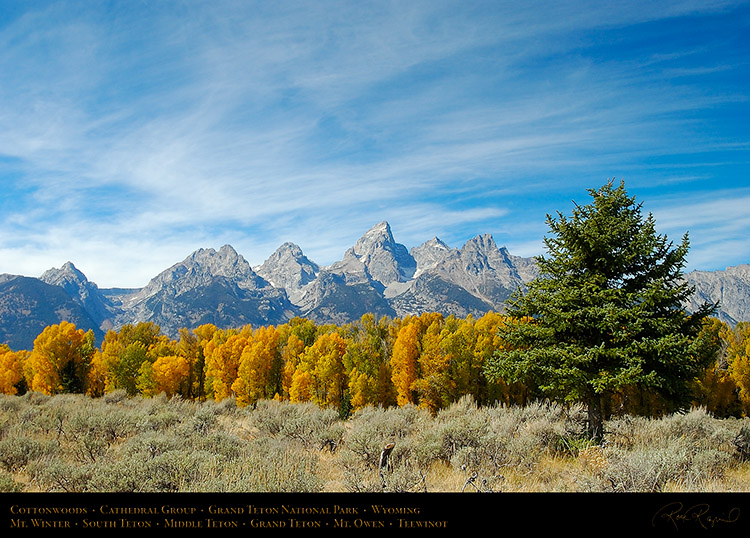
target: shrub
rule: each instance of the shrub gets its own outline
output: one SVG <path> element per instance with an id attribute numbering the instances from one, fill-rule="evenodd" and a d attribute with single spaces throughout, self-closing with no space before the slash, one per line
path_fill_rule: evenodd
<path id="1" fill-rule="evenodd" d="M 66 394 L 50 397 L 29 392 L 22 396 L 0 396 L 0 491 L 222 492 L 343 490 L 357 492 L 498 491 L 504 479 L 509 487 L 589 491 L 689 491 L 714 490 L 744 474 L 726 472 L 750 457 L 750 419 L 716 419 L 701 408 L 656 419 L 628 416 L 616 417 L 606 422 L 604 440 L 601 446 L 582 436 L 586 415 L 580 409 L 539 402 L 524 406 L 479 406 L 468 396 L 434 414 L 415 406 L 361 408 L 344 421 L 333 408 L 322 408 L 312 403 L 293 403 L 269 400 L 239 409 L 233 400 L 200 403 L 162 395 L 151 398 L 113 396 L 94 399 L 83 395 Z M 389 443 L 394 443 L 386 468 L 379 467 L 381 451 Z"/>
<path id="2" fill-rule="evenodd" d="M 322 408 L 311 402 L 290 403 L 272 400 L 259 401 L 255 409 L 245 408 L 246 416 L 250 419 L 250 424 L 258 430 L 259 437 L 269 436 L 289 440 L 294 440 L 300 443 L 302 447 L 319 449 L 327 446 L 336 448 L 344 435 L 344 427 L 338 417 L 337 411 L 331 408 Z"/>
<path id="3" fill-rule="evenodd" d="M 23 490 L 23 486 L 15 481 L 12 474 L 4 470 L 0 470 L 0 493 L 15 493 L 19 492 Z"/>
<path id="4" fill-rule="evenodd" d="M 216 427 L 218 420 L 213 406 L 202 406 L 197 409 L 194 414 L 189 420 L 187 424 L 189 430 L 199 435 L 205 435 Z"/>
<path id="5" fill-rule="evenodd" d="M 352 456 L 362 465 L 369 468 L 377 468 L 381 451 L 389 443 L 395 444 L 391 457 L 394 462 L 406 459 L 414 454 L 417 433 L 427 424 L 432 422 L 429 412 L 411 405 L 407 405 L 399 408 L 365 407 L 357 411 L 348 422 L 350 426 L 342 441 L 343 452 Z M 431 456 L 425 460 L 435 458 Z"/>
<path id="6" fill-rule="evenodd" d="M 57 448 L 56 444 L 52 441 L 46 440 L 42 440 L 13 433 L 4 437 L 0 442 L 0 463 L 6 471 L 13 472 L 17 472 L 33 461 L 46 455 L 54 453 Z"/>
<path id="7" fill-rule="evenodd" d="M 740 428 L 740 430 L 735 437 L 733 442 L 737 450 L 737 455 L 740 461 L 747 461 L 750 457 L 750 426 L 746 425 Z"/>
<path id="8" fill-rule="evenodd" d="M 128 396 L 127 391 L 123 389 L 116 389 L 111 391 L 104 394 L 102 398 L 105 404 L 116 404 L 127 400 Z"/>
<path id="9" fill-rule="evenodd" d="M 111 461 L 99 460 L 92 468 L 91 474 L 86 483 L 86 490 L 92 492 L 115 492 L 134 493 L 147 491 L 145 487 L 150 481 L 149 471 L 143 459 L 135 458 L 128 458 Z"/>
<path id="10" fill-rule="evenodd" d="M 603 474 L 602 480 L 610 483 L 614 491 L 623 492 L 662 492 L 667 483 L 678 479 L 684 472 L 689 460 L 689 451 L 687 443 L 682 442 L 665 446 L 653 447 L 639 446 L 629 451 L 613 451 L 608 453 L 608 465 Z"/>
<path id="11" fill-rule="evenodd" d="M 76 493 L 88 491 L 87 485 L 92 476 L 96 476 L 91 465 L 65 462 L 60 456 L 54 455 L 53 456 L 36 460 L 27 467 L 27 471 L 32 481 L 41 491 L 54 492 Z"/>
<path id="12" fill-rule="evenodd" d="M 214 477 L 212 482 L 205 482 L 202 487 L 220 485 L 222 491 L 239 492 L 318 492 L 322 490 L 322 484 L 317 472 L 317 457 L 312 453 L 304 449 L 298 444 L 289 440 L 265 438 L 254 441 L 242 457 L 223 467 L 221 473 Z"/>
<path id="13" fill-rule="evenodd" d="M 192 485 L 200 481 L 201 464 L 211 456 L 202 451 L 190 451 L 177 450 L 165 452 L 143 462 L 143 471 L 146 478 L 142 490 L 150 492 L 162 492 L 169 493 L 191 491 Z"/>
<path id="14" fill-rule="evenodd" d="M 167 452 L 179 450 L 189 444 L 184 436 L 177 435 L 176 432 L 148 431 L 133 437 L 121 445 L 120 449 L 121 457 L 127 461 L 145 461 L 161 455 Z"/>

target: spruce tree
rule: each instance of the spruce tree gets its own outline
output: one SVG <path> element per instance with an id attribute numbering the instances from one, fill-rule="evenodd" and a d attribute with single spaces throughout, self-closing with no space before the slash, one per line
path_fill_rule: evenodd
<path id="1" fill-rule="evenodd" d="M 687 232 L 678 246 L 656 232 L 653 215 L 643 217 L 641 204 L 627 194 L 623 181 L 617 187 L 610 181 L 600 188 L 587 190 L 594 200 L 588 205 L 575 205 L 571 218 L 557 211 L 557 218 L 546 215 L 551 234 L 543 239 L 549 255 L 537 257 L 540 276 L 510 298 L 507 304 L 507 313 L 512 320 L 500 331 L 509 348 L 499 352 L 486 365 L 487 377 L 522 382 L 542 396 L 563 402 L 582 402 L 588 410 L 588 433 L 592 438 L 602 439 L 603 399 L 626 387 L 636 386 L 656 392 L 677 407 L 688 403 L 690 382 L 705 369 L 712 357 L 699 335 L 704 320 L 713 313 L 717 305 L 708 303 L 692 314 L 685 310 L 686 299 L 695 291 L 682 277 L 689 244 Z"/>

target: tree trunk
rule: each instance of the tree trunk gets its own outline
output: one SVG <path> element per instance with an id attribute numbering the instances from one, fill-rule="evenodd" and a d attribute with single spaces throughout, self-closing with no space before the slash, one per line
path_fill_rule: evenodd
<path id="1" fill-rule="evenodd" d="M 389 457 L 395 446 L 395 443 L 388 443 L 383 449 L 380 456 L 379 463 L 379 475 L 381 479 L 383 489 L 387 488 L 387 482 L 385 478 L 384 472 L 387 470 L 392 472 L 392 466 Z"/>
<path id="2" fill-rule="evenodd" d="M 601 399 L 600 395 L 594 395 L 589 397 L 587 402 L 588 416 L 587 435 L 598 444 L 603 440 L 603 413 Z"/>

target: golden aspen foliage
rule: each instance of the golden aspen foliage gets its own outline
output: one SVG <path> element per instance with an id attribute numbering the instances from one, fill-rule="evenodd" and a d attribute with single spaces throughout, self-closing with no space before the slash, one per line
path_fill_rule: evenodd
<path id="1" fill-rule="evenodd" d="M 707 369 L 703 376 L 696 382 L 697 402 L 698 405 L 705 408 L 712 416 L 725 417 L 732 416 L 741 414 L 741 402 L 738 397 L 738 389 L 734 380 L 726 368 L 721 368 L 716 365 Z"/>
<path id="2" fill-rule="evenodd" d="M 312 345 L 317 337 L 318 333 L 322 331 L 322 328 L 317 326 L 313 321 L 306 318 L 295 317 L 286 324 L 287 330 L 292 334 L 293 334 L 303 342 L 305 347 L 308 347 Z"/>
<path id="3" fill-rule="evenodd" d="M 183 389 L 180 394 L 187 399 L 200 398 L 202 391 L 202 375 L 204 367 L 203 354 L 197 335 L 186 328 L 182 328 L 178 330 L 179 337 L 176 347 L 178 355 L 184 358 L 188 366 L 188 373 L 187 380 Z"/>
<path id="4" fill-rule="evenodd" d="M 373 314 L 366 314 L 361 317 L 360 322 L 349 324 L 346 328 L 347 351 L 343 358 L 344 367 L 347 378 L 347 387 L 350 410 L 356 411 L 367 405 L 387 406 L 395 403 L 395 396 L 393 390 L 388 389 L 392 386 L 389 370 L 388 351 L 391 346 L 386 318 L 382 318 L 377 323 Z M 384 373 L 387 387 L 383 387 Z"/>
<path id="5" fill-rule="evenodd" d="M 428 409 L 434 414 L 450 403 L 453 381 L 449 378 L 450 355 L 445 353 L 442 346 L 442 330 L 441 323 L 436 319 L 427 329 L 421 340 L 421 351 L 418 360 L 420 374 L 414 385 L 419 397 L 419 406 Z"/>
<path id="6" fill-rule="evenodd" d="M 305 344 L 296 334 L 292 333 L 288 337 L 281 351 L 281 355 L 283 364 L 281 373 L 282 377 L 281 382 L 282 392 L 279 396 L 283 399 L 291 399 L 291 390 L 294 374 L 300 361 L 300 356 L 305 348 Z"/>
<path id="7" fill-rule="evenodd" d="M 140 322 L 136 324 L 126 324 L 121 327 L 118 332 L 118 339 L 123 342 L 125 347 L 135 342 L 140 342 L 147 350 L 157 343 L 161 339 L 160 327 L 156 324 L 152 322 Z"/>
<path id="8" fill-rule="evenodd" d="M 95 351 L 93 331 L 85 332 L 69 322 L 63 321 L 59 324 L 47 326 L 35 340 L 33 348 L 24 366 L 24 375 L 30 390 L 47 394 L 55 394 L 63 392 L 84 392 L 91 359 Z"/>
<path id="9" fill-rule="evenodd" d="M 113 365 L 112 369 L 114 388 L 124 390 L 131 396 L 136 395 L 139 391 L 138 384 L 143 374 L 142 368 L 144 363 L 151 362 L 148 357 L 148 349 L 139 339 L 128 344 L 120 349 L 117 362 Z M 142 385 L 143 381 L 139 383 Z"/>
<path id="10" fill-rule="evenodd" d="M 242 328 L 239 332 L 231 331 L 224 333 L 224 331 L 216 331 L 212 339 L 206 346 L 206 377 L 209 387 L 208 391 L 217 402 L 234 394 L 231 387 L 237 378 L 239 366 L 244 349 L 252 337 L 252 330 L 249 325 Z"/>
<path id="11" fill-rule="evenodd" d="M 101 351 L 93 356 L 89 377 L 90 395 L 99 396 L 103 393 L 110 392 L 118 388 L 115 376 L 115 371 L 120 359 L 120 354 L 123 349 L 118 333 L 113 330 L 109 330 L 105 335 L 104 339 L 101 345 Z"/>
<path id="12" fill-rule="evenodd" d="M 94 347 L 93 333 L 84 333 L 70 324 L 49 327 L 39 335 L 33 351 L 13 352 L 6 346 L 0 346 L 0 393 L 15 394 L 28 390 L 49 393 L 83 390 L 96 398 L 119 388 L 131 395 L 153 396 L 160 393 L 192 399 L 236 397 L 237 405 L 252 405 L 263 399 L 312 402 L 321 406 L 337 408 L 341 417 L 370 405 L 383 406 L 414 404 L 435 413 L 468 394 L 479 404 L 525 404 L 534 390 L 517 381 L 509 385 L 501 378 L 488 378 L 483 365 L 499 351 L 513 349 L 501 338 L 501 328 L 509 322 L 507 316 L 490 311 L 480 317 L 459 318 L 431 312 L 394 319 L 365 314 L 359 320 L 339 326 L 328 324 L 318 325 L 303 317 L 275 326 L 220 329 L 211 324 L 180 330 L 177 341 L 161 334 L 153 322 L 130 325 L 106 333 L 99 350 Z M 693 382 L 694 402 L 715 415 L 736 416 L 750 413 L 750 324 L 740 324 L 734 329 L 715 319 L 706 322 L 703 336 L 709 347 L 722 347 L 715 363 Z M 602 403 L 611 411 L 659 414 L 665 411 L 664 402 L 654 392 L 634 384 L 623 387 Z M 533 323 L 528 317 L 513 323 Z M 70 347 L 81 350 L 79 356 L 70 351 Z"/>
<path id="13" fill-rule="evenodd" d="M 179 344 L 177 341 L 171 339 L 165 335 L 158 335 L 147 348 L 147 356 L 152 362 L 156 361 L 159 357 L 166 356 L 173 356 L 178 354 Z"/>
<path id="14" fill-rule="evenodd" d="M 144 360 L 138 369 L 135 381 L 135 387 L 138 393 L 143 396 L 152 397 L 159 393 L 158 392 L 154 378 L 153 365 L 149 360 Z"/>
<path id="15" fill-rule="evenodd" d="M 289 393 L 289 399 L 291 403 L 298 403 L 312 401 L 313 399 L 314 385 L 313 377 L 311 373 L 302 367 L 301 369 L 296 369 L 293 373 Z"/>
<path id="16" fill-rule="evenodd" d="M 189 365 L 188 361 L 185 357 L 176 355 L 166 355 L 158 358 L 151 366 L 154 391 L 157 394 L 164 392 L 166 396 L 171 397 L 180 392 L 182 387 L 189 381 Z"/>
<path id="17" fill-rule="evenodd" d="M 481 363 L 475 359 L 474 351 L 476 336 L 473 316 L 469 315 L 464 319 L 459 319 L 454 316 L 446 318 L 445 325 L 440 335 L 440 346 L 448 361 L 448 370 L 446 374 L 449 379 L 449 403 L 460 398 L 464 395 L 471 395 L 476 402 L 484 401 L 486 385 L 483 381 Z"/>
<path id="18" fill-rule="evenodd" d="M 714 416 L 737 416 L 741 414 L 741 406 L 738 396 L 738 388 L 729 371 L 728 354 L 729 342 L 732 330 L 727 324 L 715 318 L 711 318 L 705 321 L 701 334 L 710 342 L 710 346 L 717 350 L 715 362 L 707 367 L 704 373 L 694 381 L 694 405 L 705 409 Z"/>
<path id="19" fill-rule="evenodd" d="M 492 358 L 496 352 L 510 349 L 500 335 L 500 329 L 505 326 L 507 319 L 505 315 L 492 311 L 485 314 L 475 322 L 474 326 L 476 339 L 473 352 L 477 362 L 484 367 Z M 482 378 L 487 385 L 487 393 L 484 400 L 478 397 L 477 401 L 499 401 L 507 405 L 516 404 L 525 405 L 528 395 L 528 389 L 520 382 L 507 383 L 503 378 L 489 379 L 482 373 Z"/>
<path id="20" fill-rule="evenodd" d="M 199 326 L 192 331 L 194 335 L 198 338 L 199 342 L 205 345 L 205 343 L 211 340 L 218 329 L 215 325 L 211 324 L 204 324 Z"/>
<path id="21" fill-rule="evenodd" d="M 241 355 L 237 378 L 233 383 L 232 388 L 237 397 L 238 405 L 254 404 L 261 399 L 273 397 L 278 391 L 278 384 L 274 382 L 276 378 L 280 379 L 281 361 L 281 353 L 279 347 L 280 333 L 274 326 L 258 328 L 247 343 Z"/>
<path id="22" fill-rule="evenodd" d="M 415 402 L 414 385 L 418 378 L 418 361 L 420 350 L 418 328 L 415 323 L 407 323 L 400 330 L 393 346 L 393 351 L 391 359 L 392 379 L 396 389 L 397 397 L 397 404 L 400 406 Z"/>
<path id="23" fill-rule="evenodd" d="M 742 322 L 737 324 L 733 331 L 727 331 L 726 336 L 728 343 L 727 356 L 729 375 L 735 383 L 739 390 L 738 395 L 744 415 L 750 415 L 750 322 Z"/>
<path id="24" fill-rule="evenodd" d="M 366 374 L 360 373 L 355 369 L 350 372 L 349 379 L 348 388 L 350 395 L 350 403 L 354 412 L 364 407 L 373 403 L 376 399 L 377 380 L 375 380 Z"/>
<path id="25" fill-rule="evenodd" d="M 86 394 L 92 397 L 102 397 L 107 391 L 107 383 L 109 368 L 105 362 L 103 353 L 97 349 L 92 357 L 88 374 L 87 375 L 87 387 Z"/>
<path id="26" fill-rule="evenodd" d="M 190 398 L 194 398 L 202 400 L 206 395 L 205 382 L 206 347 L 211 340 L 218 329 L 214 324 L 204 324 L 197 327 L 191 332 L 185 329 L 180 332 L 181 338 L 180 343 L 181 347 L 179 353 L 187 358 L 190 366 L 190 384 L 187 390 L 186 396 Z"/>
<path id="27" fill-rule="evenodd" d="M 18 394 L 18 389 L 17 385 L 23 380 L 23 363 L 27 353 L 26 351 L 13 352 L 8 346 L 0 345 L 0 393 L 4 394 L 13 395 Z"/>
<path id="28" fill-rule="evenodd" d="M 347 343 L 338 332 L 328 332 L 320 335 L 312 345 L 306 348 L 300 357 L 300 367 L 312 377 L 312 401 L 323 407 L 331 406 L 338 407 L 342 404 L 342 399 L 346 382 L 343 363 L 343 357 L 346 352 Z"/>
<path id="29" fill-rule="evenodd" d="M 494 312 L 488 312 L 476 320 L 474 324 L 475 340 L 473 352 L 477 361 L 482 365 L 489 360 L 493 355 L 495 351 L 504 349 L 504 343 L 499 333 L 499 328 L 505 324 L 505 317 L 501 314 Z"/>
<path id="30" fill-rule="evenodd" d="M 124 325 L 117 331 L 111 330 L 106 333 L 101 346 L 101 352 L 92 358 L 92 367 L 89 373 L 90 394 L 95 395 L 100 394 L 103 386 L 106 393 L 116 389 L 123 389 L 130 395 L 136 395 L 148 384 L 143 377 L 147 375 L 147 367 L 142 366 L 144 362 L 152 363 L 160 354 L 173 353 L 176 344 L 160 333 L 160 327 L 152 322 L 139 322 L 141 323 Z"/>

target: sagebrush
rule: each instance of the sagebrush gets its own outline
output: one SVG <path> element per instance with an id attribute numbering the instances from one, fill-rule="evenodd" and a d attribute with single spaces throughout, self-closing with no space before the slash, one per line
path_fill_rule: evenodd
<path id="1" fill-rule="evenodd" d="M 750 491 L 746 443 L 749 419 L 719 419 L 700 408 L 659 418 L 620 416 L 607 421 L 603 443 L 595 444 L 585 436 L 585 414 L 580 407 L 538 402 L 523 406 L 481 406 L 468 396 L 435 413 L 413 405 L 387 408 L 368 406 L 341 420 L 336 409 L 264 399 L 253 406 L 236 406 L 233 400 L 197 402 L 176 397 L 130 397 L 118 391 L 99 398 L 70 394 L 51 396 L 30 392 L 22 396 L 0 396 L 0 490 L 11 492 L 378 492 L 440 492 L 577 491 L 617 492 L 640 491 Z M 381 452 L 387 444 L 394 444 L 385 467 L 381 464 Z"/>

